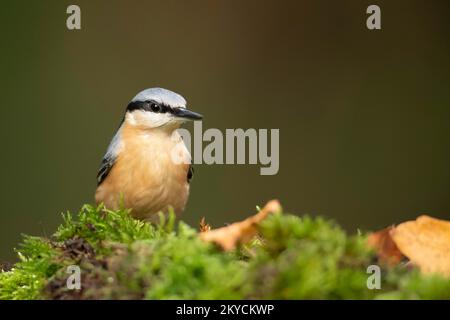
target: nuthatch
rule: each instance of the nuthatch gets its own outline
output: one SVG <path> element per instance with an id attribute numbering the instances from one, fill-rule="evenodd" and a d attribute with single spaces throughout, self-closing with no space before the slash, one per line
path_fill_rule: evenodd
<path id="1" fill-rule="evenodd" d="M 176 130 L 184 121 L 202 119 L 201 115 L 186 109 L 186 101 L 181 95 L 162 88 L 151 88 L 142 91 L 135 96 L 128 105 L 122 123 L 113 138 L 102 161 L 97 177 L 98 186 L 94 197 L 97 203 L 104 203 L 107 209 L 116 209 L 122 206 L 131 209 L 131 215 L 136 218 L 154 221 L 158 212 L 167 212 L 169 207 L 173 208 L 177 215 L 184 210 L 189 194 L 189 183 L 193 173 L 190 161 L 186 163 L 178 163 L 174 161 L 172 155 L 174 148 L 182 142 L 181 136 Z M 190 160 L 190 154 L 183 143 L 180 152 Z"/>

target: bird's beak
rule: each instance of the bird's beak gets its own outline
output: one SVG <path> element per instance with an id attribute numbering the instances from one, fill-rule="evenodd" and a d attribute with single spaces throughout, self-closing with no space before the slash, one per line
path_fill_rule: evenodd
<path id="1" fill-rule="evenodd" d="M 182 108 L 174 108 L 174 115 L 176 118 L 180 118 L 188 120 L 198 120 L 202 119 L 203 116 L 201 114 Z"/>

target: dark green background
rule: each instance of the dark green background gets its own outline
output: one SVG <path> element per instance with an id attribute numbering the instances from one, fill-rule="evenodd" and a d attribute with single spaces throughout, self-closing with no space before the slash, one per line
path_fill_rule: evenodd
<path id="1" fill-rule="evenodd" d="M 0 260 L 12 259 L 14 247 L 20 239 L 20 233 L 50 235 L 61 220 L 60 211 L 77 211 L 83 203 L 92 202 L 98 165 L 130 99 L 143 88 L 161 86 L 183 94 L 192 109 L 204 115 L 203 128 L 280 128 L 280 170 L 277 176 L 259 176 L 259 166 L 197 165 L 189 203 L 183 219 L 195 226 L 203 215 L 214 227 L 246 217 L 269 199 L 279 198 L 287 211 L 302 214 L 306 213 L 334 218 L 350 231 L 379 228 L 427 213 L 437 217 L 449 218 L 450 160 L 450 120 L 449 1 L 443 1 L 163 1 L 1 1 L 0 19 L 1 23 L 0 84 L 2 153 L 1 167 Z M 368 31 L 365 25 L 366 7 L 376 3 L 382 8 L 382 31 Z M 66 6 L 77 3 L 82 9 L 82 31 L 66 30 Z"/>

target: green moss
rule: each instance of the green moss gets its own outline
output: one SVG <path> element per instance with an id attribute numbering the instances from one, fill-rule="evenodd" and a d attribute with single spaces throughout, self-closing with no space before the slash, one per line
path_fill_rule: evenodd
<path id="1" fill-rule="evenodd" d="M 173 214 L 170 221 L 161 223 L 162 228 L 156 229 L 150 224 L 130 218 L 127 210 L 111 211 L 101 207 L 95 208 L 89 205 L 84 205 L 75 221 L 71 213 L 63 214 L 63 224 L 59 227 L 54 236 L 57 241 L 64 241 L 76 237 L 84 239 L 101 252 L 105 249 L 104 242 L 115 242 L 125 244 L 130 244 L 138 240 L 159 238 L 165 231 L 173 228 L 174 221 Z"/>
<path id="2" fill-rule="evenodd" d="M 57 249 L 53 248 L 49 241 L 37 237 L 25 236 L 23 242 L 17 252 L 20 260 L 10 271 L 4 272 L 0 272 L 0 299 L 36 299 L 40 297 L 43 287 L 47 280 L 52 277 L 61 266 L 57 260 L 59 253 Z"/>
<path id="3" fill-rule="evenodd" d="M 176 223 L 172 213 L 167 219 L 162 216 L 160 224 L 156 226 L 132 219 L 126 210 L 112 211 L 86 205 L 75 218 L 70 214 L 64 214 L 64 221 L 51 239 L 25 236 L 23 242 L 18 251 L 20 260 L 10 271 L 0 272 L 0 299 L 51 299 L 60 298 L 91 299 L 329 299 L 450 299 L 450 280 L 434 276 L 421 276 L 417 270 L 402 266 L 391 268 L 384 267 L 381 271 L 381 290 L 368 290 L 366 283 L 368 278 L 367 267 L 376 261 L 374 254 L 365 246 L 365 234 L 349 236 L 335 223 L 321 218 L 299 217 L 287 214 L 274 214 L 260 225 L 260 236 L 250 243 L 230 253 L 224 253 L 212 244 L 201 242 L 196 231 L 182 222 Z M 66 285 L 67 274 L 65 268 L 70 265 L 78 265 L 81 269 L 82 290 L 69 290 Z"/>

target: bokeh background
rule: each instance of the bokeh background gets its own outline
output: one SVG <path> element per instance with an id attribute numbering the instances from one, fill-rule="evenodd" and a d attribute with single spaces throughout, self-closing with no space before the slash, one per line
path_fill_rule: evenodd
<path id="1" fill-rule="evenodd" d="M 190 108 L 204 115 L 203 128 L 280 128 L 280 170 L 277 176 L 259 176 L 259 166 L 235 165 L 197 165 L 189 203 L 183 219 L 195 226 L 203 215 L 215 227 L 255 213 L 255 205 L 263 205 L 268 199 L 279 198 L 287 212 L 325 216 L 336 220 L 349 231 L 377 229 L 427 213 L 436 217 L 450 218 L 450 66 L 449 25 L 450 1 L 221 1 L 217 0 L 169 1 L 11 1 L 3 1 L 0 13 L 1 38 L 0 65 L 2 158 L 1 167 L 0 260 L 12 260 L 21 233 L 49 236 L 61 221 L 60 211 L 76 212 L 85 203 L 92 203 L 99 163 L 130 99 L 143 88 L 159 86 L 179 92 L 187 98 Z M 382 31 L 369 31 L 366 27 L 366 7 L 377 3 L 382 9 Z M 69 31 L 66 27 L 66 9 L 69 4 L 79 4 L 82 14 L 82 31 Z"/>

